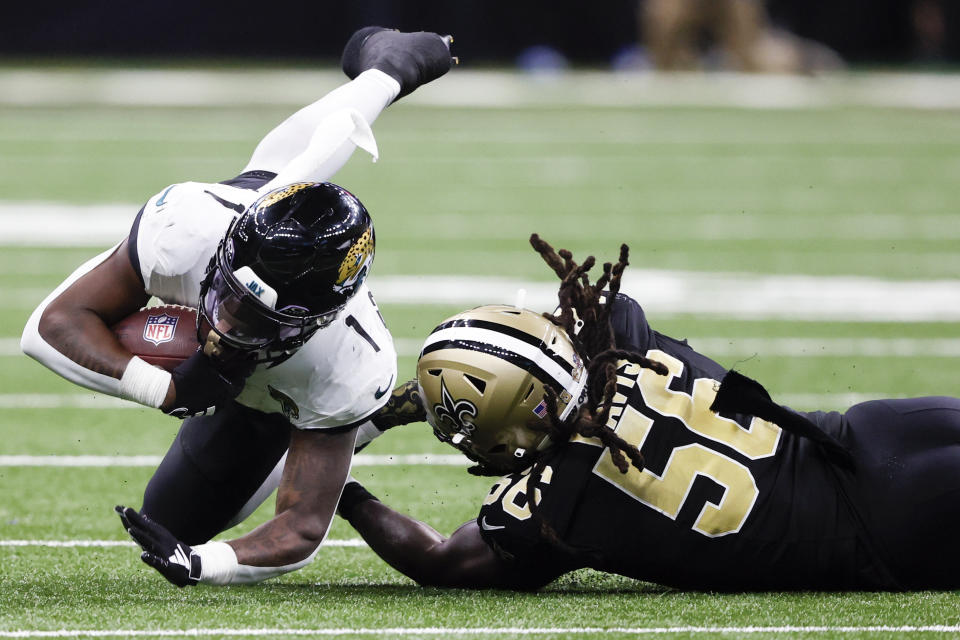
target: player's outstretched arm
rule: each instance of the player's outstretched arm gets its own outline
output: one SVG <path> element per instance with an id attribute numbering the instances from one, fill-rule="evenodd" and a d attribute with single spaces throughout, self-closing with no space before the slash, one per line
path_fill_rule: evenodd
<path id="1" fill-rule="evenodd" d="M 254 583 L 301 568 L 311 561 L 327 533 L 349 469 L 356 429 L 344 432 L 331 434 L 320 430 L 294 430 L 278 494 L 275 517 L 245 536 L 228 542 L 212 542 L 192 547 L 178 540 L 163 527 L 127 507 L 117 507 L 123 526 L 143 550 L 141 559 L 178 587 L 201 583 L 220 585 Z"/>
<path id="2" fill-rule="evenodd" d="M 496 588 L 526 590 L 541 587 L 554 579 L 560 574 L 546 567 L 525 567 L 521 570 L 499 557 L 482 538 L 476 521 L 467 522 L 446 538 L 428 525 L 396 511 L 376 499 L 358 483 L 352 481 L 346 485 L 338 512 L 350 523 L 377 554 L 392 567 L 423 586 L 466 588 Z"/>
<path id="3" fill-rule="evenodd" d="M 245 575 L 258 581 L 297 568 L 309 562 L 325 537 L 333 518 L 340 495 L 348 474 L 356 435 L 355 429 L 338 433 L 328 433 L 323 430 L 293 429 L 286 462 L 278 491 L 275 517 L 243 537 L 229 542 L 236 554 L 238 563 L 261 571 L 246 570 Z"/>

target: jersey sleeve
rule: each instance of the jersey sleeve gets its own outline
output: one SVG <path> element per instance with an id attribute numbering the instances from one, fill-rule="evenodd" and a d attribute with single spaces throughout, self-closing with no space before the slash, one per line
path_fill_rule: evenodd
<path id="1" fill-rule="evenodd" d="M 647 320 L 644 311 L 637 301 L 626 295 L 618 293 L 610 303 L 611 307 L 610 319 L 614 334 L 615 343 L 619 348 L 644 353 L 654 341 L 654 333 Z"/>
<path id="2" fill-rule="evenodd" d="M 237 214 L 236 210 L 223 205 L 211 192 L 219 186 L 188 182 L 170 185 L 149 199 L 137 217 L 131 230 L 128 243 L 131 261 L 143 284 L 146 292 L 168 303 L 196 306 L 201 282 L 207 266 L 230 221 Z"/>
<path id="3" fill-rule="evenodd" d="M 532 516 L 528 508 L 517 506 L 525 503 L 525 497 L 516 485 L 524 483 L 525 475 L 513 474 L 502 478 L 493 486 L 484 501 L 477 519 L 481 537 L 501 559 L 516 567 L 537 566 L 549 562 L 556 553 L 550 544 L 542 537 L 538 520 Z"/>

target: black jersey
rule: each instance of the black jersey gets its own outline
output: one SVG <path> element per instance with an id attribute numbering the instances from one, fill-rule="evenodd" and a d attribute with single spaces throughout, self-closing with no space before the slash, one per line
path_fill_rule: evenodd
<path id="1" fill-rule="evenodd" d="M 644 469 L 621 474 L 612 463 L 610 452 L 597 441 L 578 437 L 552 451 L 537 489 L 541 514 L 565 542 L 591 567 L 676 587 L 707 589 L 833 589 L 896 588 L 901 585 L 890 573 L 851 498 L 852 474 L 829 463 L 814 442 L 747 414 L 717 414 L 709 410 L 726 369 L 685 344 L 651 330 L 637 302 L 619 295 L 612 310 L 616 344 L 667 365 L 666 377 L 627 361 L 618 364 L 617 389 L 608 423 L 622 438 L 638 446 L 645 459 Z M 514 474 L 501 479 L 490 491 L 477 518 L 483 537 L 499 554 L 518 563 L 561 563 L 569 559 L 543 538 L 528 505 L 527 474 Z M 847 426 L 839 413 L 809 413 L 804 415 L 826 432 L 841 436 Z"/>

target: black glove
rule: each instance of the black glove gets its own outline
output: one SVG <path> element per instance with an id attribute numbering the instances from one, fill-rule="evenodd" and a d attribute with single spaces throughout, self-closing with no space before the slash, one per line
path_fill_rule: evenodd
<path id="1" fill-rule="evenodd" d="M 177 540 L 167 529 L 131 508 L 117 505 L 114 510 L 119 514 L 122 523 L 127 532 L 142 549 L 141 560 L 158 571 L 170 582 L 179 587 L 196 585 L 199 581 L 201 573 L 201 559 L 190 546 Z"/>
<path id="2" fill-rule="evenodd" d="M 181 418 L 205 414 L 233 399 L 242 391 L 246 380 L 253 371 L 256 365 L 251 361 L 234 361 L 227 365 L 213 358 L 206 356 L 202 351 L 198 351 L 189 358 L 176 367 L 171 373 L 176 394 L 172 405 L 165 413 Z"/>

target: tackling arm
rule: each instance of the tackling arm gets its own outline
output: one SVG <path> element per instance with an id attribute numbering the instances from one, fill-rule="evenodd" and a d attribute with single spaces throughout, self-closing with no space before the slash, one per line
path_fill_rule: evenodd
<path id="1" fill-rule="evenodd" d="M 423 586 L 470 588 L 536 589 L 555 579 L 561 573 L 547 567 L 517 567 L 498 556 L 482 538 L 476 521 L 466 522 L 447 539 L 428 525 L 396 511 L 372 497 L 355 483 L 350 483 L 345 493 L 343 502 L 347 500 L 349 491 L 355 495 L 362 492 L 359 503 L 348 506 L 341 504 L 341 513 L 380 557 L 395 569 Z"/>

